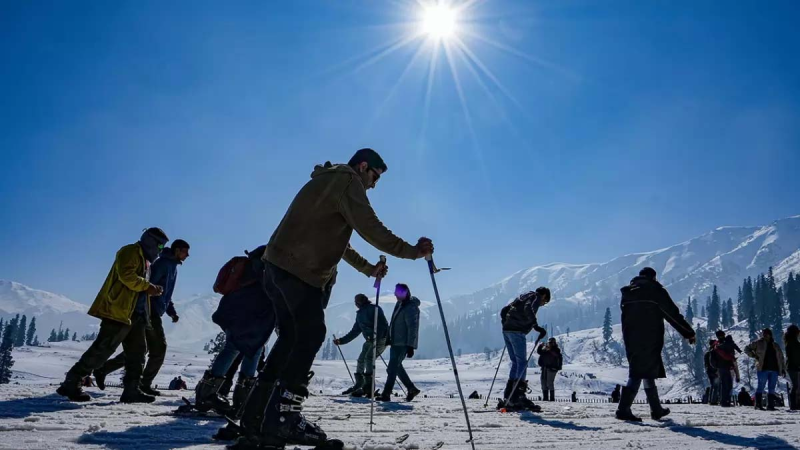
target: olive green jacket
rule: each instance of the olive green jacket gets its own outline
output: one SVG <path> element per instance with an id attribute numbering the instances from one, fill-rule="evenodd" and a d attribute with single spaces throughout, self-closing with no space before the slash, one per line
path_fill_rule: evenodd
<path id="1" fill-rule="evenodd" d="M 131 325 L 131 317 L 135 307 L 138 295 L 142 292 L 147 290 L 150 284 L 146 277 L 147 265 L 141 247 L 137 242 L 123 247 L 118 251 L 110 271 L 101 289 L 87 314 L 98 318 L 113 320 L 127 325 Z M 147 311 L 151 310 L 147 296 Z"/>

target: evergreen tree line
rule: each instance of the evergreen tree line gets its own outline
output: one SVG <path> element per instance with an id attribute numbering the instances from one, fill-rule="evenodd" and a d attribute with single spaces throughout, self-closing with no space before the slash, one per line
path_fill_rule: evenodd
<path id="1" fill-rule="evenodd" d="M 331 338 L 328 338 L 322 349 L 322 352 L 319 359 L 326 360 L 337 360 L 341 359 L 337 346 L 333 343 Z"/>
<path id="2" fill-rule="evenodd" d="M 36 318 L 32 317 L 29 325 L 26 316 L 17 314 L 14 318 L 9 320 L 8 322 L 4 322 L 4 318 L 0 318 L 0 336 L 4 336 L 7 329 L 10 334 L 11 344 L 16 347 L 26 346 L 39 346 L 39 341 L 36 332 Z"/>
<path id="3" fill-rule="evenodd" d="M 61 342 L 70 340 L 74 341 L 78 341 L 77 333 L 75 331 L 71 336 L 69 328 L 63 329 L 60 323 L 58 331 L 52 329 L 47 341 L 48 342 Z M 88 335 L 84 335 L 84 337 L 94 335 L 96 339 L 96 332 Z"/>

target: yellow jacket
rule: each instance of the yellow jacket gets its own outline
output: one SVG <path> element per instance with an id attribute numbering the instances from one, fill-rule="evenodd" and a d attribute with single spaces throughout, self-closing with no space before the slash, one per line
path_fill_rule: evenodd
<path id="1" fill-rule="evenodd" d="M 123 247 L 117 252 L 114 263 L 100 291 L 88 312 L 89 315 L 102 319 L 108 319 L 130 325 L 132 316 L 139 293 L 147 290 L 150 284 L 146 277 L 147 265 L 141 247 L 137 242 Z M 150 311 L 149 296 L 147 296 L 147 311 Z"/>

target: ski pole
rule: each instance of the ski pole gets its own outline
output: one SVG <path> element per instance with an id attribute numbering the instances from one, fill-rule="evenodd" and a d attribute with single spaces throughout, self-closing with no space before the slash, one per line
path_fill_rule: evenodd
<path id="1" fill-rule="evenodd" d="M 450 338 L 442 305 L 435 277 L 435 273 L 439 272 L 434 263 L 432 255 L 424 257 L 428 263 L 429 271 L 442 322 L 443 328 L 457 386 L 460 398 L 464 412 L 469 436 L 468 442 L 470 443 L 473 450 L 475 449 L 475 445 L 468 413 L 468 411 L 461 387 L 460 380 Z M 448 270 L 444 268 L 440 270 Z"/>
<path id="2" fill-rule="evenodd" d="M 376 382 L 376 372 L 374 363 L 377 359 L 377 346 L 379 311 L 379 302 L 382 276 L 381 278 L 380 274 L 379 270 L 374 285 L 376 289 L 376 299 L 374 316 L 373 333 L 373 372 L 370 395 L 371 400 L 370 405 L 370 432 L 372 432 L 374 423 L 373 419 L 374 415 L 374 409 Z M 379 265 L 386 265 L 386 256 L 381 255 Z"/>
<path id="3" fill-rule="evenodd" d="M 527 358 L 525 367 L 527 368 L 534 352 L 539 343 L 544 336 L 540 335 L 537 339 L 532 349 Z M 516 391 L 521 380 L 522 379 L 517 379 L 514 385 L 510 395 L 508 399 L 505 399 L 504 408 L 506 408 L 511 398 Z"/>
<path id="4" fill-rule="evenodd" d="M 402 385 L 402 383 L 399 383 L 398 385 L 403 393 L 403 394 L 407 396 L 407 392 L 405 390 Z M 387 369 L 388 372 L 388 365 L 382 355 L 380 357 Z"/>
<path id="5" fill-rule="evenodd" d="M 354 377 L 353 377 L 342 351 L 340 345 L 336 344 L 337 347 L 344 363 L 352 382 L 355 383 Z M 335 334 L 332 335 L 334 340 L 335 341 L 337 340 Z"/>
<path id="6" fill-rule="evenodd" d="M 491 395 L 496 378 L 505 353 L 506 349 L 504 345 L 501 355 L 500 359 L 497 366 L 496 371 L 494 375 L 486 401 L 484 405 L 484 408 L 488 406 L 489 399 L 491 398 Z"/>

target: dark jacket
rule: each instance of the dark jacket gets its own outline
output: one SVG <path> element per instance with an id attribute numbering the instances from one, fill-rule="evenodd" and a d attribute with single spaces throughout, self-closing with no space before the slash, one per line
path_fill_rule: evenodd
<path id="1" fill-rule="evenodd" d="M 739 391 L 738 396 L 737 395 L 738 404 L 741 406 L 753 406 L 753 402 L 751 396 L 746 392 Z"/>
<path id="2" fill-rule="evenodd" d="M 177 314 L 172 300 L 172 296 L 177 279 L 178 267 L 181 263 L 175 258 L 173 250 L 167 246 L 162 251 L 158 258 L 151 267 L 150 284 L 163 287 L 163 295 L 156 297 L 152 297 L 150 301 L 152 315 L 163 316 L 165 312 L 171 317 Z"/>
<path id="3" fill-rule="evenodd" d="M 420 311 L 419 307 L 421 303 L 419 299 L 410 295 L 407 299 L 396 303 L 393 313 L 389 329 L 389 341 L 386 345 L 412 347 L 416 349 L 418 346 Z"/>
<path id="4" fill-rule="evenodd" d="M 667 377 L 661 356 L 664 344 L 665 320 L 685 338 L 695 337 L 695 333 L 691 326 L 684 318 L 664 287 L 658 281 L 645 277 L 635 277 L 628 286 L 621 288 L 621 321 L 624 344 L 629 364 L 629 376 L 633 378 L 651 379 Z"/>
<path id="5" fill-rule="evenodd" d="M 350 342 L 361 333 L 367 341 L 371 341 L 374 329 L 374 319 L 376 307 L 373 303 L 369 303 L 359 309 L 357 313 L 355 322 L 351 330 L 339 339 L 341 346 Z M 379 339 L 385 339 L 388 331 L 388 322 L 381 307 L 377 307 L 378 315 L 378 335 Z"/>
<path id="6" fill-rule="evenodd" d="M 704 366 L 708 377 L 712 378 L 716 378 L 719 374 L 718 370 L 711 362 L 712 353 L 714 352 L 714 348 L 710 348 L 704 355 Z"/>
<path id="7" fill-rule="evenodd" d="M 260 282 L 247 286 L 222 297 L 218 307 L 212 316 L 212 321 L 218 325 L 225 332 L 227 337 L 236 347 L 240 351 L 246 355 L 252 356 L 267 343 L 275 327 L 275 318 L 271 301 L 263 289 Z"/>
<path id="8" fill-rule="evenodd" d="M 789 342 L 785 344 L 786 358 L 786 371 L 800 371 L 800 341 L 794 340 Z"/>
<path id="9" fill-rule="evenodd" d="M 537 353 L 539 354 L 538 365 L 542 368 L 552 369 L 558 371 L 562 370 L 563 360 L 562 354 L 560 348 L 557 347 L 546 350 L 544 344 L 540 344 L 537 349 Z"/>
<path id="10" fill-rule="evenodd" d="M 534 329 L 540 332 L 542 331 L 538 324 L 536 315 L 541 304 L 541 302 L 535 292 L 529 292 L 518 297 L 509 304 L 502 308 L 501 312 L 502 330 L 505 332 L 521 332 L 527 334 Z"/>

